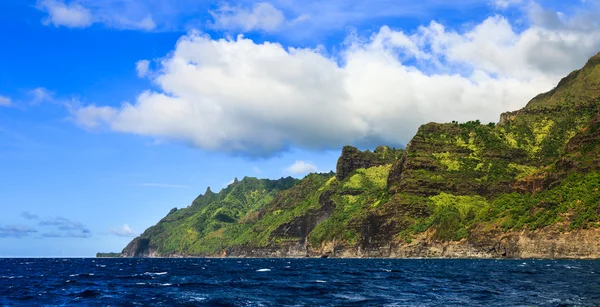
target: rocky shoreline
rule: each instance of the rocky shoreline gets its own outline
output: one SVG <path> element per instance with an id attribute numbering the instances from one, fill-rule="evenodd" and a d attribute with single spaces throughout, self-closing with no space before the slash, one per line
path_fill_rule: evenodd
<path id="1" fill-rule="evenodd" d="M 374 258 L 429 259 L 594 259 L 600 259 L 600 229 L 595 228 L 566 232 L 561 232 L 557 230 L 547 230 L 512 232 L 505 233 L 498 230 L 491 230 L 473 234 L 470 238 L 455 242 L 443 242 L 430 240 L 425 233 L 411 242 L 399 245 L 389 244 L 385 246 L 357 247 L 334 247 L 331 241 L 318 249 L 307 248 L 300 244 L 291 245 L 277 248 L 237 248 L 226 250 L 219 254 L 201 255 L 191 255 L 179 254 L 161 255 L 151 250 L 135 257 L 162 258 L 193 258 L 198 257 L 207 258 Z M 134 255 L 125 253 L 121 257 L 134 257 Z"/>

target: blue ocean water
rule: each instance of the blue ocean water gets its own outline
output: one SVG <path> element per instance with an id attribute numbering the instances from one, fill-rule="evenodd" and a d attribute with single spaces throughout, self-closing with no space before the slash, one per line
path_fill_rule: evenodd
<path id="1" fill-rule="evenodd" d="M 8 259 L 0 259 L 0 306 L 254 306 L 535 306 L 600 306 L 600 261 L 486 260 L 412 260 L 390 259 L 120 259 Z"/>

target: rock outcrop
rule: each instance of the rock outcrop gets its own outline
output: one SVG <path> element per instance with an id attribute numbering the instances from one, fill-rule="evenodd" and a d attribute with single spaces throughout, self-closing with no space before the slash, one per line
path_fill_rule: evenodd
<path id="1" fill-rule="evenodd" d="M 493 258 L 600 258 L 600 53 L 591 58 L 583 68 L 568 75 L 551 91 L 534 97 L 523 109 L 501 114 L 499 123 L 482 124 L 478 120 L 462 123 L 429 123 L 421 126 L 404 150 L 380 146 L 372 152 L 349 146 L 343 148 L 334 173 L 311 174 L 302 179 L 261 180 L 247 177 L 216 193 L 209 189 L 188 207 L 171 210 L 168 215 L 131 242 L 123 251 L 123 256 L 138 257 L 230 256 L 249 257 L 414 257 Z"/>

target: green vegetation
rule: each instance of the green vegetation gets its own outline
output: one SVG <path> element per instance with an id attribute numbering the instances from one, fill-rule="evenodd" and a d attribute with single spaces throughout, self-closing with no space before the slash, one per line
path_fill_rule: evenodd
<path id="1" fill-rule="evenodd" d="M 245 178 L 232 184 L 218 193 L 207 191 L 186 208 L 173 210 L 156 225 L 148 229 L 125 248 L 124 255 L 135 256 L 152 251 L 159 255 L 179 254 L 192 255 L 221 255 L 225 252 L 263 248 L 277 249 L 295 246 L 317 249 L 328 244 L 350 248 L 359 247 L 366 248 L 410 242 L 419 236 L 441 241 L 471 240 L 476 230 L 495 229 L 502 231 L 536 230 L 550 227 L 555 230 L 564 231 L 600 226 L 600 55 L 590 60 L 584 68 L 569 75 L 552 91 L 535 97 L 524 109 L 502 115 L 500 123 L 483 124 L 477 120 L 464 123 L 453 122 L 446 124 L 431 123 L 421 126 L 405 150 L 381 146 L 372 152 L 348 146 L 343 148 L 335 173 L 311 174 L 300 180 L 289 178 L 274 180 Z"/>
<path id="2" fill-rule="evenodd" d="M 96 254 L 96 258 L 119 258 L 121 257 L 121 253 L 115 253 L 113 252 L 105 253 L 100 252 Z"/>

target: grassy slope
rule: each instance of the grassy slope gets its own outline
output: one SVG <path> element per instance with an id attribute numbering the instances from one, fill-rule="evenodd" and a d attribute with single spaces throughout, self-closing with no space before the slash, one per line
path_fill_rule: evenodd
<path id="1" fill-rule="evenodd" d="M 600 182 L 600 119 L 594 119 L 600 109 L 600 54 L 591 59 L 585 67 L 563 79 L 554 90 L 536 97 L 523 109 L 503 114 L 499 124 L 474 122 L 423 125 L 404 151 L 381 147 L 374 152 L 361 152 L 351 147 L 345 147 L 339 160 L 337 174 L 310 174 L 300 182 L 290 179 L 272 181 L 247 178 L 230 186 L 217 194 L 209 193 L 195 200 L 191 207 L 172 212 L 142 235 L 159 253 L 216 254 L 228 248 L 243 247 L 279 247 L 291 244 L 310 244 L 314 249 L 330 242 L 347 247 L 375 247 L 392 242 L 404 242 L 427 230 L 437 240 L 449 241 L 467 238 L 472 230 L 499 227 L 505 230 L 529 228 L 558 227 L 565 230 L 599 226 Z"/>

